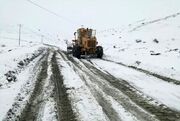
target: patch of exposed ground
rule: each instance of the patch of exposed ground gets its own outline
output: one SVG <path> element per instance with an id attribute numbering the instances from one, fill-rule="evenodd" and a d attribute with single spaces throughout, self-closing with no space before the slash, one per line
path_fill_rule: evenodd
<path id="1" fill-rule="evenodd" d="M 56 52 L 54 52 L 52 59 L 52 75 L 53 73 L 52 77 L 52 81 L 53 80 L 55 84 L 55 87 L 56 91 L 55 89 L 56 94 L 55 95 L 57 103 L 58 111 L 58 117 L 60 121 L 75 121 L 77 120 L 72 108 L 71 102 L 68 96 L 67 90 L 68 90 L 65 86 L 63 82 L 63 76 L 62 76 L 59 68 L 57 63 L 56 56 Z"/>

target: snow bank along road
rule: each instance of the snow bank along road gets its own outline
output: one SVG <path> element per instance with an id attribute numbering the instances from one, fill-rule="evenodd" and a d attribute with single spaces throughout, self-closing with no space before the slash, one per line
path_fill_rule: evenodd
<path id="1" fill-rule="evenodd" d="M 52 120 L 55 121 L 59 120 L 60 121 L 180 121 L 180 91 L 179 84 L 168 82 L 155 76 L 112 62 L 104 60 L 94 59 L 77 59 L 54 47 L 48 47 L 43 49 L 40 55 L 38 55 L 31 66 L 27 66 L 23 71 L 27 73 L 31 73 L 24 83 L 14 99 L 12 104 L 1 119 L 5 121 L 10 121 L 14 120 L 27 121 L 41 120 L 46 121 Z M 18 77 L 16 83 L 18 83 Z"/>

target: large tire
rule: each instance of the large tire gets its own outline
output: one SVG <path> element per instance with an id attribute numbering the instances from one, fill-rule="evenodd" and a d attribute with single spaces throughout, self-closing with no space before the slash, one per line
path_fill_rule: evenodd
<path id="1" fill-rule="evenodd" d="M 79 59 L 80 59 L 81 55 L 81 48 L 78 46 L 74 46 L 73 49 L 73 56 Z"/>
<path id="2" fill-rule="evenodd" d="M 103 54 L 103 50 L 102 46 L 97 46 L 96 49 L 97 58 L 102 58 Z"/>
<path id="3" fill-rule="evenodd" d="M 73 48 L 74 47 L 67 47 L 67 54 L 72 54 Z"/>

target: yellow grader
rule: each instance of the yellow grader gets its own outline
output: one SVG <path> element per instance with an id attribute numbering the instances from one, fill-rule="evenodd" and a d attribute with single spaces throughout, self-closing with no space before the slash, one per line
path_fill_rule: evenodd
<path id="1" fill-rule="evenodd" d="M 97 46 L 98 43 L 96 37 L 96 31 L 91 29 L 85 28 L 80 28 L 74 33 L 75 39 L 71 41 L 73 41 L 72 53 L 74 57 L 81 58 L 81 55 L 90 56 L 96 57 L 98 58 L 102 58 L 103 54 L 103 50 L 102 46 Z"/>

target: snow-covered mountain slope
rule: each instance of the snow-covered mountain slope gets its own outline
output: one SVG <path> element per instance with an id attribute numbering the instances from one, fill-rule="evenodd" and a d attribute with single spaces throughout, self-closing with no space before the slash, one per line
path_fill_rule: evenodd
<path id="1" fill-rule="evenodd" d="M 125 64 L 129 66 L 133 66 L 147 70 L 155 73 L 180 80 L 180 38 L 180 13 L 175 13 L 175 14 L 167 16 L 153 20 L 147 20 L 145 19 L 129 25 L 125 27 L 108 29 L 98 33 L 98 39 L 100 44 L 104 47 L 105 59 L 111 60 Z"/>

